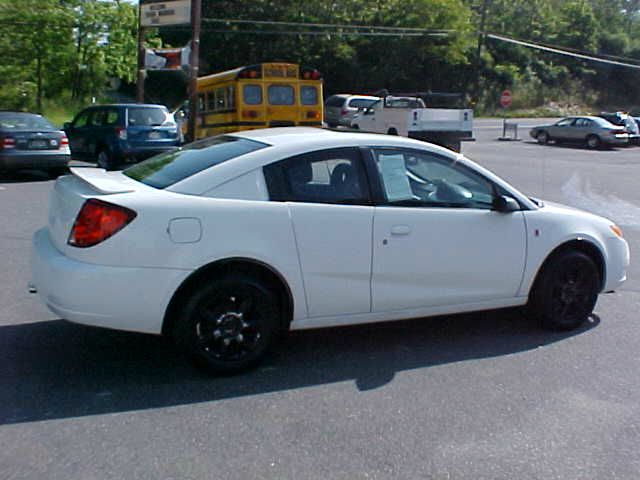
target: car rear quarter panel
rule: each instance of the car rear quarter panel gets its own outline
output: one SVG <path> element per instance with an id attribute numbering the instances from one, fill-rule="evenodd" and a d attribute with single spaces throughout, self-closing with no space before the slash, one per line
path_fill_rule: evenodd
<path id="1" fill-rule="evenodd" d="M 220 260 L 231 258 L 242 258 L 256 261 L 269 266 L 287 282 L 294 301 L 294 321 L 306 315 L 306 306 L 295 239 L 288 207 L 285 203 L 264 201 L 223 199 L 192 196 L 163 191 L 148 191 L 104 196 L 99 198 L 133 209 L 138 216 L 121 231 L 98 245 L 85 249 L 68 247 L 69 255 L 80 261 L 112 266 L 141 267 L 194 271 L 204 266 Z M 202 230 L 199 240 L 185 243 L 177 243 L 171 239 L 169 226 L 172 219 L 194 218 L 199 220 Z"/>

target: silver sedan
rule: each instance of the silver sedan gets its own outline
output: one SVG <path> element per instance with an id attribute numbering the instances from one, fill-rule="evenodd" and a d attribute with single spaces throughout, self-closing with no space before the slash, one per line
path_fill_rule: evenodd
<path id="1" fill-rule="evenodd" d="M 530 130 L 530 135 L 537 140 L 539 144 L 546 144 L 551 141 L 558 143 L 562 142 L 583 144 L 591 149 L 595 149 L 605 145 L 616 146 L 629 144 L 629 134 L 624 127 L 617 126 L 600 117 L 590 116 L 581 116 L 579 117 L 570 117 L 564 118 L 553 124 L 537 126 Z"/>

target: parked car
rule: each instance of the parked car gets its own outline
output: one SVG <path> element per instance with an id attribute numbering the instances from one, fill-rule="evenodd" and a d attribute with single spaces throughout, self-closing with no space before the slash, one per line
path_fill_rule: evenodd
<path id="1" fill-rule="evenodd" d="M 374 96 L 340 94 L 330 96 L 325 102 L 324 115 L 324 120 L 329 127 L 333 128 L 339 125 L 344 126 L 350 126 L 353 118 L 355 114 L 367 108 L 381 98 Z"/>
<path id="2" fill-rule="evenodd" d="M 640 128 L 633 117 L 627 113 L 618 111 L 619 112 L 601 112 L 598 116 L 606 120 L 615 125 L 624 127 L 629 135 L 629 143 L 636 145 L 640 144 Z"/>
<path id="3" fill-rule="evenodd" d="M 283 331 L 384 321 L 524 305 L 548 329 L 572 329 L 583 323 L 592 311 L 599 293 L 614 290 L 624 283 L 630 252 L 619 228 L 609 220 L 582 211 L 532 199 L 477 164 L 447 149 L 405 137 L 293 127 L 246 131 L 204 139 L 173 153 L 156 156 L 119 173 L 90 168 L 71 169 L 73 175 L 61 177 L 53 188 L 47 226 L 34 234 L 32 254 L 32 285 L 47 306 L 60 317 L 79 323 L 125 330 L 170 335 L 195 362 L 217 373 L 233 373 L 256 364 Z"/>
<path id="4" fill-rule="evenodd" d="M 629 135 L 624 127 L 614 125 L 603 118 L 595 116 L 580 116 L 578 117 L 570 117 L 564 118 L 553 124 L 539 126 L 535 127 L 530 130 L 530 135 L 537 140 L 539 144 L 546 144 L 551 141 L 558 143 L 564 142 L 571 143 L 584 144 L 591 149 L 596 149 L 604 145 L 613 146 L 621 146 L 629 144 Z"/>
<path id="5" fill-rule="evenodd" d="M 180 144 L 180 132 L 173 116 L 163 105 L 143 104 L 113 104 L 88 107 L 77 114 L 73 121 L 63 125 L 69 139 L 73 158 L 88 161 L 96 161 L 100 167 L 109 170 L 115 169 L 125 164 L 135 163 L 150 156 L 175 149 Z"/>
<path id="6" fill-rule="evenodd" d="M 28 169 L 40 169 L 49 171 L 55 174 L 65 172 L 70 158 L 70 152 L 67 136 L 40 115 L 22 112 L 0 111 L 0 171 Z"/>

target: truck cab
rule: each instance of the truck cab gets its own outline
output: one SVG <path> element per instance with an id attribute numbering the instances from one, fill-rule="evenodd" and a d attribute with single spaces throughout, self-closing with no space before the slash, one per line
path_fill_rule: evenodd
<path id="1" fill-rule="evenodd" d="M 363 131 L 410 137 L 447 147 L 455 151 L 460 151 L 462 140 L 473 140 L 472 128 L 473 118 L 473 109 L 460 108 L 461 94 L 442 94 L 426 93 L 423 94 L 388 95 L 361 112 L 355 115 L 351 123 L 352 127 Z"/>

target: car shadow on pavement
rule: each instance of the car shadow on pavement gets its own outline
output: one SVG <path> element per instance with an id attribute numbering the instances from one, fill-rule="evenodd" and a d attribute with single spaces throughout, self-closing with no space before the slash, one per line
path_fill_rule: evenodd
<path id="1" fill-rule="evenodd" d="M 576 150 L 599 153 L 614 152 L 621 150 L 625 150 L 634 147 L 630 145 L 628 146 L 610 146 L 606 145 L 596 149 L 589 149 L 586 145 L 579 143 L 564 142 L 558 143 L 553 142 L 543 145 L 538 144 L 535 140 L 526 140 L 522 143 L 533 145 L 537 145 L 541 148 L 554 148 Z"/>
<path id="2" fill-rule="evenodd" d="M 20 171 L 0 172 L 0 184 L 21 183 L 26 183 L 48 181 L 56 178 L 55 176 L 45 170 L 18 170 Z"/>
<path id="3" fill-rule="evenodd" d="M 121 412 L 199 403 L 353 380 L 360 391 L 382 387 L 392 381 L 397 372 L 468 360 L 493 357 L 532 350 L 590 330 L 600 323 L 595 314 L 582 328 L 569 332 L 544 332 L 514 309 L 478 313 L 360 326 L 291 333 L 278 348 L 258 369 L 232 377 L 212 377 L 195 369 L 177 353 L 167 339 L 157 336 L 114 331 L 72 324 L 62 320 L 55 320 L 0 327 L 0 423 L 8 424 Z"/>

